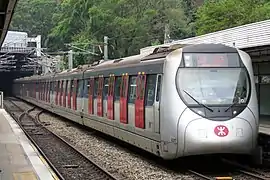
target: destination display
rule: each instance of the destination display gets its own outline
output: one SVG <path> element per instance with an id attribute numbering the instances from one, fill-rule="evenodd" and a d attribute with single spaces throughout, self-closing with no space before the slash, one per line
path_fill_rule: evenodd
<path id="1" fill-rule="evenodd" d="M 184 55 L 185 65 L 187 67 L 239 67 L 239 58 L 237 54 L 235 53 L 229 53 L 231 54 L 226 53 L 222 53 L 218 54 L 214 53 L 189 53 Z"/>

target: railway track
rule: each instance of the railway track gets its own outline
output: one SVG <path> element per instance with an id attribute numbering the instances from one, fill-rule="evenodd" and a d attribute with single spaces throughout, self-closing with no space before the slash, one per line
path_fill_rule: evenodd
<path id="1" fill-rule="evenodd" d="M 224 159 L 223 159 L 218 162 L 216 160 L 212 161 L 214 163 L 209 167 L 210 162 L 207 162 L 209 163 L 203 165 L 199 162 L 200 165 L 191 165 L 184 174 L 186 174 L 190 175 L 195 179 L 207 179 L 211 180 L 218 179 L 225 179 L 223 180 L 229 179 L 242 180 L 246 179 L 253 180 L 263 180 L 270 179 L 270 175 L 269 177 L 265 176 L 263 172 L 259 168 L 257 171 L 252 168 L 244 167 L 243 165 Z M 41 111 L 35 115 L 34 121 L 38 124 L 41 125 L 42 123 L 39 119 L 39 115 L 43 112 Z M 17 106 L 13 105 L 14 112 L 18 114 L 22 114 L 21 113 Z M 68 164 L 69 166 L 65 167 L 71 169 L 75 168 L 76 170 L 75 164 Z M 54 135 L 56 136 L 60 139 L 64 141 L 66 141 L 57 135 Z M 182 165 L 181 170 L 186 169 L 184 165 L 183 167 Z M 34 108 L 30 108 L 32 106 L 29 106 L 30 110 L 34 110 Z M 178 166 L 179 168 L 179 164 L 177 163 L 174 167 Z M 82 179 L 77 177 L 73 179 Z M 58 170 L 57 166 L 56 165 L 56 170 Z M 33 111 L 37 113 L 37 110 Z M 62 174 L 60 171 L 59 169 L 60 174 Z M 102 179 L 106 179 L 104 178 L 99 178 Z M 171 169 L 169 165 L 169 169 Z M 175 171 L 177 172 L 179 169 Z M 43 125 L 46 126 L 46 124 Z"/>
<path id="2" fill-rule="evenodd" d="M 117 180 L 117 178 L 112 175 L 83 154 L 71 145 L 65 140 L 47 129 L 46 127 L 41 124 L 39 120 L 39 116 L 43 111 L 38 112 L 35 118 L 29 115 L 29 112 L 35 109 L 35 107 L 31 108 L 26 111 L 13 102 L 15 99 L 7 99 L 4 103 L 5 108 L 9 113 L 18 123 L 22 129 L 28 137 L 47 161 L 51 167 L 53 169 L 60 179 L 66 180 L 81 179 L 106 180 Z"/>
<path id="3" fill-rule="evenodd" d="M 232 161 L 225 159 L 220 159 L 219 162 L 214 163 L 220 165 L 213 167 L 215 166 L 210 165 L 210 167 L 198 167 L 194 169 L 188 169 L 188 172 L 194 175 L 195 175 L 195 179 L 217 180 L 240 180 L 244 179 L 255 180 L 269 180 L 270 176 L 266 176 L 263 172 L 252 169 L 253 168 L 246 167 L 242 165 Z"/>

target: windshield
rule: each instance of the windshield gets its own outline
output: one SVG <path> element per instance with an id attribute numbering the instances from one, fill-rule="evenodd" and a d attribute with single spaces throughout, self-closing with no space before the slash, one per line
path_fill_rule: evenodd
<path id="1" fill-rule="evenodd" d="M 246 104 L 247 102 L 250 90 L 250 86 L 247 72 L 245 68 L 179 68 L 177 76 L 177 82 L 178 90 L 182 97 L 185 102 L 189 105 L 194 105 L 198 104 L 195 100 L 202 104 L 209 105 L 217 105 L 240 104 Z M 194 99 L 189 96 L 191 95 Z"/>

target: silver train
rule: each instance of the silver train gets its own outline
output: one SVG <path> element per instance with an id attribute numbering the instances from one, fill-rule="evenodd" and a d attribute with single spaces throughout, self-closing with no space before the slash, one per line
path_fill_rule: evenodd
<path id="1" fill-rule="evenodd" d="M 238 49 L 218 44 L 200 44 L 196 45 L 176 45 L 165 48 L 156 48 L 151 55 L 139 55 L 120 59 L 105 61 L 100 61 L 86 68 L 81 67 L 68 72 L 22 78 L 14 80 L 14 92 L 15 96 L 76 122 L 107 134 L 150 152 L 165 159 L 173 159 L 185 156 L 211 154 L 236 154 L 251 155 L 257 147 L 258 125 L 258 106 L 251 60 L 248 54 Z"/>

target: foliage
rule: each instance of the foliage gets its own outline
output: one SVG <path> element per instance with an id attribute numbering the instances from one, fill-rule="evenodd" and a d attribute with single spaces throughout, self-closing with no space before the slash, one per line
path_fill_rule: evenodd
<path id="1" fill-rule="evenodd" d="M 248 23 L 259 21 L 270 18 L 270 4 L 269 0 L 20 0 L 17 6 L 11 25 L 11 30 L 26 31 L 31 36 L 42 34 L 42 47 L 47 46 L 49 51 L 67 51 L 71 49 L 77 52 L 84 52 L 79 54 L 74 55 L 74 66 L 81 64 L 90 63 L 95 60 L 102 58 L 103 40 L 104 36 L 109 36 L 108 40 L 109 58 L 118 58 L 139 53 L 140 48 L 152 45 L 163 44 L 164 38 L 165 26 L 169 27 L 170 39 L 181 39 L 195 35 L 199 35 L 211 32 L 225 29 Z M 63 67 L 67 65 L 67 58 L 65 55 Z"/>
<path id="2" fill-rule="evenodd" d="M 200 35 L 233 27 L 246 24 L 255 22 L 265 20 L 270 18 L 270 3 L 264 0 L 207 0 L 205 4 L 198 9 L 197 14 L 196 26 L 197 28 L 197 35 Z"/>
<path id="3" fill-rule="evenodd" d="M 28 35 L 33 36 L 41 35 L 42 37 L 42 43 L 43 47 L 45 46 L 47 38 L 47 36 L 49 32 L 54 26 L 54 24 L 52 20 L 52 14 L 54 14 L 57 10 L 57 4 L 55 0 L 20 0 L 17 5 L 15 11 L 10 27 L 10 30 L 17 31 L 23 31 L 28 33 Z"/>
<path id="4" fill-rule="evenodd" d="M 78 48 L 91 49 L 93 44 L 98 44 L 102 45 L 103 38 L 105 35 L 109 37 L 109 57 L 112 58 L 122 57 L 139 53 L 140 48 L 154 44 L 159 44 L 163 43 L 165 24 L 169 24 L 171 34 L 171 38 L 183 38 L 191 35 L 191 31 L 187 24 L 188 19 L 182 7 L 182 0 L 170 0 L 166 1 L 162 0 L 97 0 L 64 0 L 61 5 L 60 10 L 53 18 L 58 23 L 52 30 L 50 34 L 51 43 L 55 49 L 65 49 L 64 43 L 75 43 Z M 74 64 L 82 64 L 91 61 L 89 59 L 89 55 L 85 55 L 78 59 L 78 55 Z"/>

